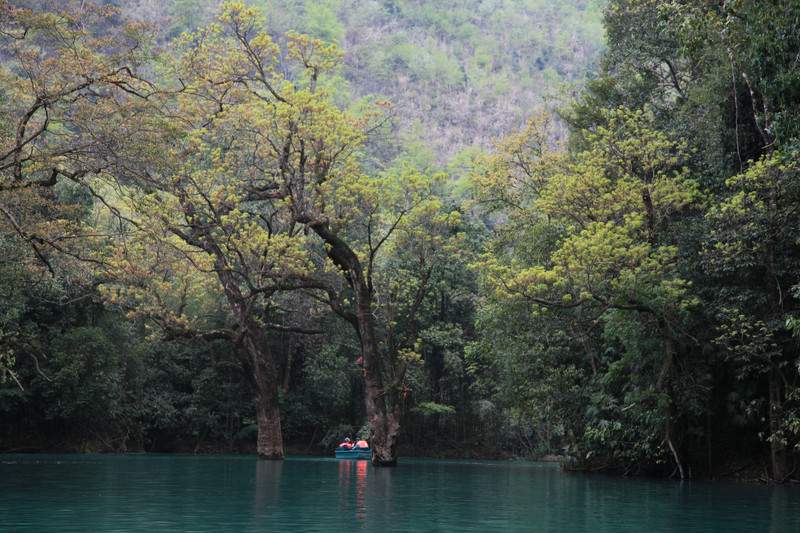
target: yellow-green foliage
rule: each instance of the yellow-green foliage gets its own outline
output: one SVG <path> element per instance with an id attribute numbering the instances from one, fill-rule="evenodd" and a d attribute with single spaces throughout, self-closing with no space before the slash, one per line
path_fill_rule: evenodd
<path id="1" fill-rule="evenodd" d="M 110 248 L 108 274 L 117 282 L 104 285 L 105 297 L 173 328 L 194 328 L 220 308 L 216 293 L 224 292 L 234 313 L 252 312 L 253 303 L 264 303 L 275 291 L 296 289 L 323 275 L 319 267 L 332 268 L 329 259 L 316 257 L 321 249 L 313 243 L 312 225 L 325 225 L 346 239 L 365 265 L 374 265 L 377 248 L 389 242 L 388 235 L 420 219 L 413 213 L 430 213 L 432 178 L 413 171 L 382 177 L 365 175 L 357 165 L 358 149 L 369 131 L 381 124 L 386 103 L 378 101 L 356 117 L 337 108 L 332 101 L 333 91 L 324 84 L 325 76 L 335 71 L 343 55 L 335 46 L 290 31 L 283 54 L 267 33 L 260 12 L 239 2 L 223 3 L 218 22 L 176 40 L 164 61 L 164 87 L 150 102 L 142 102 L 137 116 L 146 126 L 126 140 L 137 150 L 140 168 L 131 177 L 136 186 L 120 190 L 111 205 L 131 223 Z M 282 75 L 289 70 L 293 75 L 291 82 Z"/>
<path id="2" fill-rule="evenodd" d="M 512 225 L 503 242 L 525 238 L 525 234 L 545 224 L 557 225 L 560 236 L 541 263 L 530 265 L 515 253 L 509 261 L 495 253 L 485 255 L 480 265 L 486 282 L 499 296 L 528 298 L 544 306 L 571 306 L 591 300 L 608 307 L 639 308 L 667 314 L 694 301 L 686 294 L 687 284 L 676 274 L 677 248 L 658 241 L 662 225 L 675 215 L 701 200 L 701 195 L 680 162 L 685 145 L 650 127 L 652 115 L 648 112 L 617 109 L 606 113 L 607 125 L 587 134 L 588 148 L 582 152 L 569 154 L 547 145 L 546 118 L 532 120 L 526 129 L 497 144 L 498 151 L 487 160 L 484 173 L 474 177 L 477 200 L 503 206 Z"/>

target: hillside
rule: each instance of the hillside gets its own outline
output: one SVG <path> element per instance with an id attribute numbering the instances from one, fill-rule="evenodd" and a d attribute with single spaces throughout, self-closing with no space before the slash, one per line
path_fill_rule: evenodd
<path id="1" fill-rule="evenodd" d="M 602 0 L 572 0 L 556 3 L 544 0 L 251 0 L 250 4 L 261 8 L 270 22 L 272 35 L 280 41 L 289 29 L 339 43 L 346 56 L 339 87 L 343 107 L 376 96 L 386 97 L 396 105 L 399 129 L 396 141 L 409 149 L 420 166 L 443 166 L 471 147 L 486 148 L 493 137 L 520 126 L 533 110 L 547 105 L 547 96 L 558 92 L 564 84 L 580 83 L 598 64 L 603 48 Z M 164 24 L 166 39 L 210 22 L 217 10 L 218 0 L 111 0 L 133 17 Z"/>

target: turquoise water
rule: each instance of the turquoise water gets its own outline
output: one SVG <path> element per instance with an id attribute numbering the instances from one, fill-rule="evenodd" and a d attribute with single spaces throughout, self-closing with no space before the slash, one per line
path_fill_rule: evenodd
<path id="1" fill-rule="evenodd" d="M 282 462 L 266 462 L 250 457 L 189 456 L 72 456 L 0 455 L 0 532 L 252 532 L 375 531 L 498 532 L 517 531 L 562 533 L 661 532 L 789 533 L 800 531 L 800 489 L 796 487 L 618 478 L 565 474 L 550 464 L 405 460 L 395 469 L 375 469 L 366 461 L 338 461 L 334 459 L 288 459 Z"/>

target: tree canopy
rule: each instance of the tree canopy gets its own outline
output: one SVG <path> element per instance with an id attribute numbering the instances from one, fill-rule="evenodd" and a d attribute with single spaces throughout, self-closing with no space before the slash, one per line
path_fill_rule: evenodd
<path id="1" fill-rule="evenodd" d="M 752 476 L 784 481 L 795 477 L 800 441 L 798 323 L 798 159 L 798 7 L 792 2 L 610 0 L 602 12 L 608 51 L 599 57 L 599 3 L 356 1 L 165 2 L 137 1 L 121 8 L 0 3 L 0 368 L 1 449 L 65 446 L 84 451 L 252 450 L 269 460 L 288 453 L 324 453 L 346 435 L 370 437 L 374 465 L 393 466 L 401 454 L 437 446 L 459 456 L 558 456 L 568 468 L 681 477 L 718 476 L 733 464 L 753 464 Z M 552 101 L 534 89 L 574 80 L 596 64 L 598 72 Z"/>

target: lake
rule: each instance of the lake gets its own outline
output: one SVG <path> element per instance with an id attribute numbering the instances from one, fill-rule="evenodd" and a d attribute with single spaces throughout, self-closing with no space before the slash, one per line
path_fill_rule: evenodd
<path id="1" fill-rule="evenodd" d="M 374 468 L 366 461 L 290 458 L 282 462 L 267 462 L 244 456 L 0 455 L 0 532 L 293 532 L 335 531 L 414 532 L 517 531 L 567 533 L 675 532 L 784 533 L 800 531 L 800 487 L 591 476 L 563 473 L 553 464 L 419 460 L 401 460 L 398 468 Z"/>

